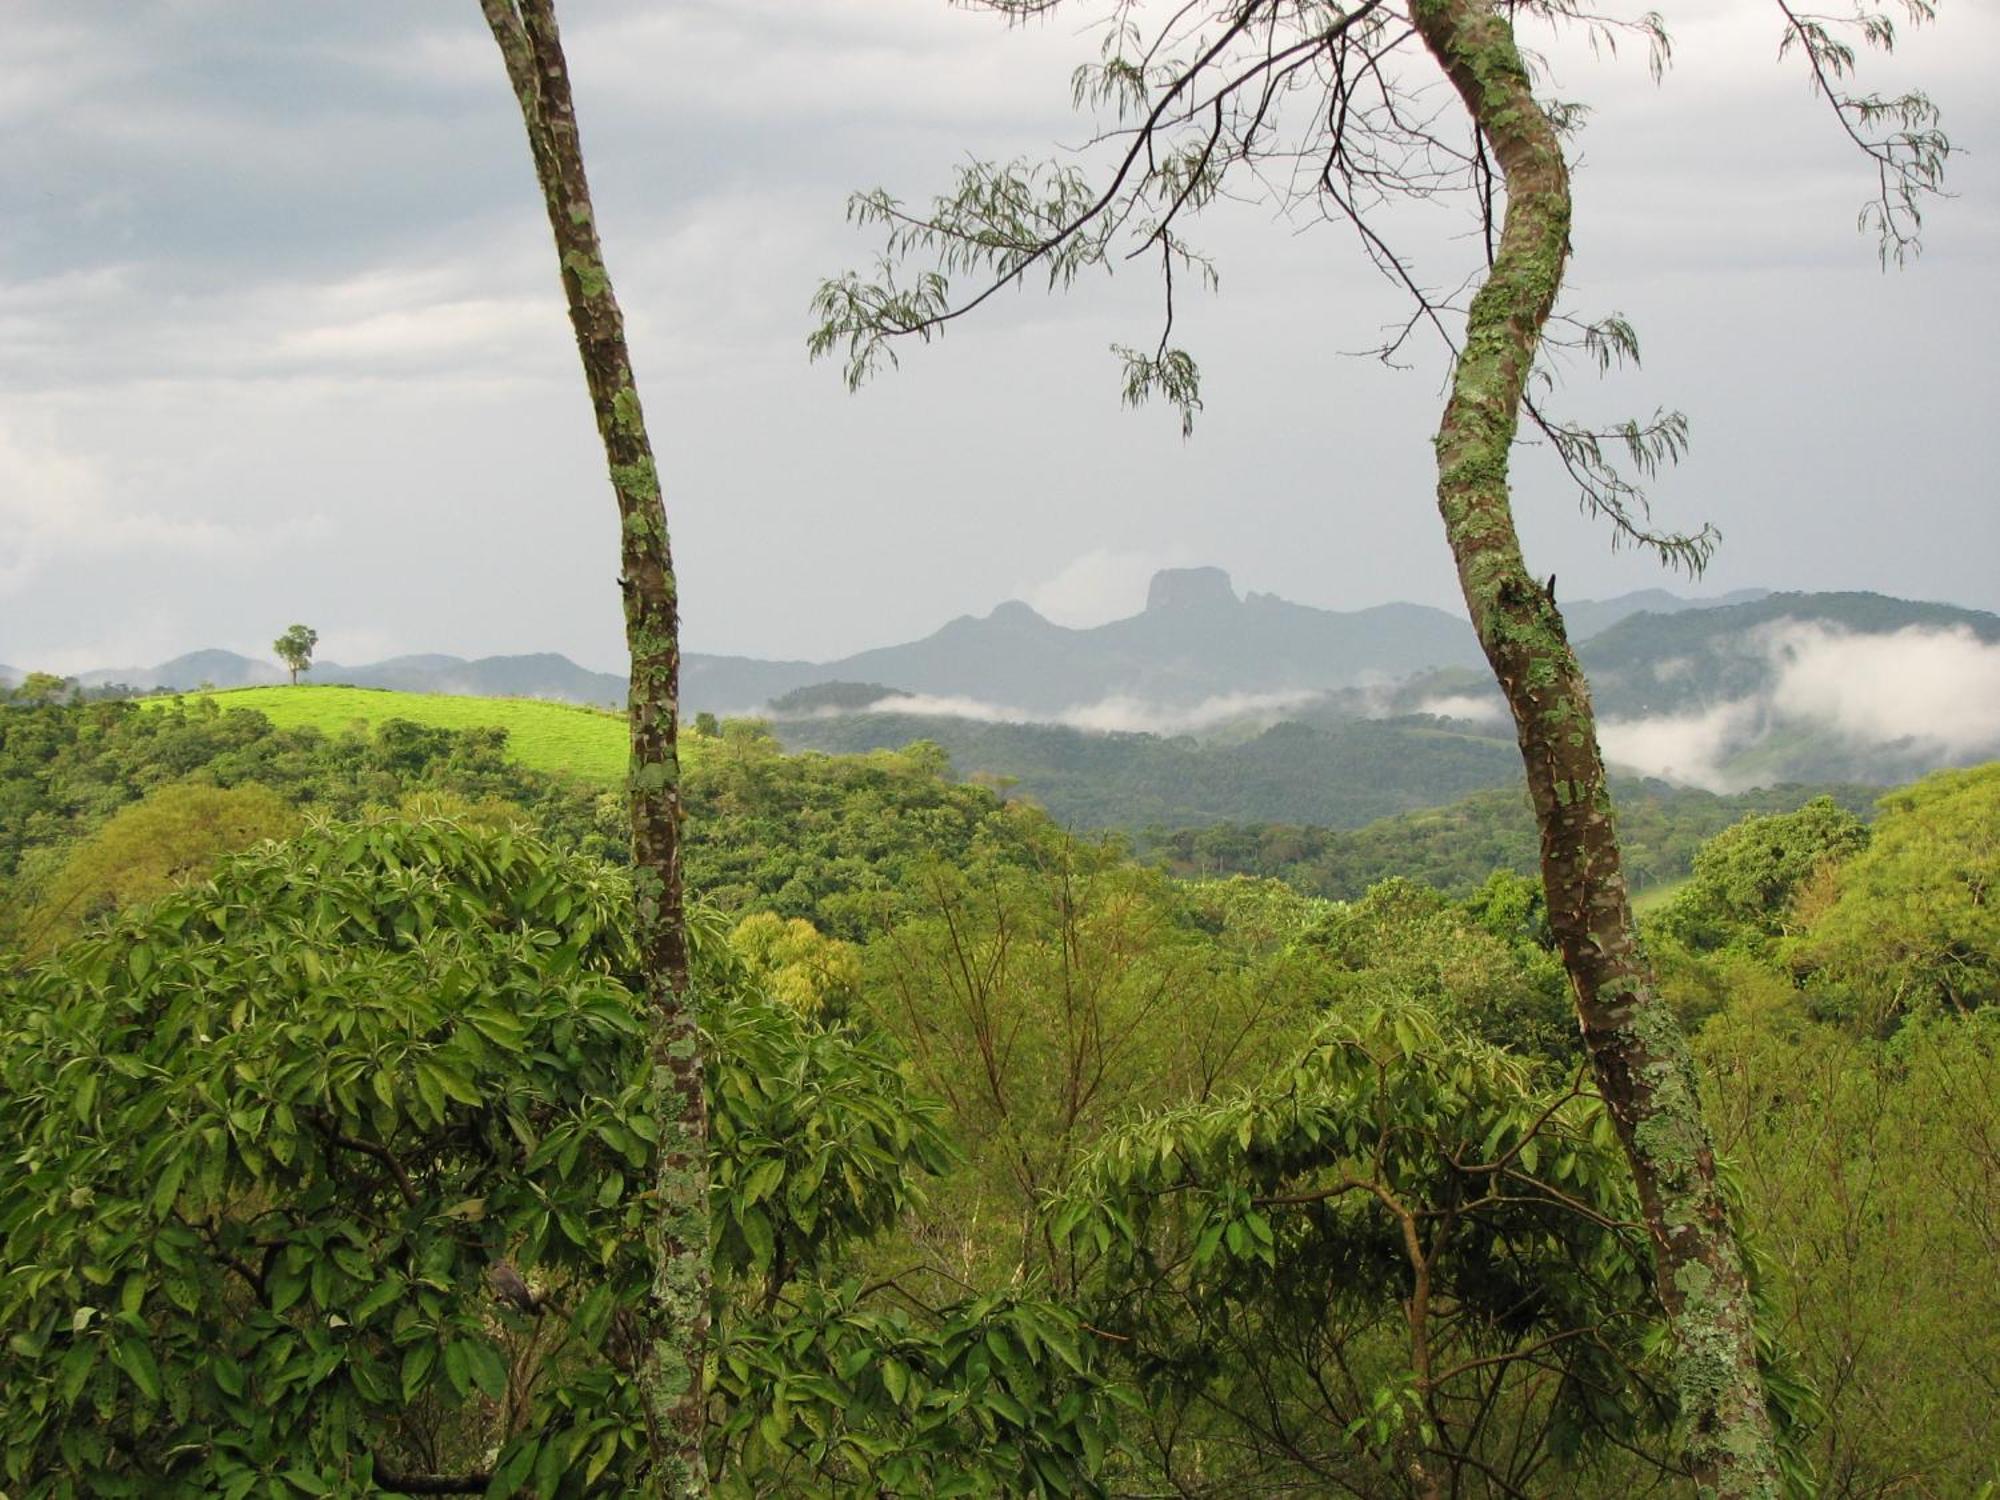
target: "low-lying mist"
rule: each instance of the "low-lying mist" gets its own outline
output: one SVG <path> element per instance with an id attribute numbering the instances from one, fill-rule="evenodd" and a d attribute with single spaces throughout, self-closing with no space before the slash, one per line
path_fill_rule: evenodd
<path id="1" fill-rule="evenodd" d="M 1817 622 L 1783 621 L 1759 631 L 1750 644 L 1770 669 L 1770 684 L 1760 693 L 1682 713 L 1602 722 L 1599 733 L 1607 760 L 1632 770 L 1721 792 L 1737 791 L 1772 779 L 1751 753 L 1775 735 L 1812 736 L 1827 753 L 1897 753 L 1911 760 L 1956 764 L 2000 754 L 2000 644 L 1983 641 L 1967 627 L 1910 627 L 1884 634 L 1860 634 Z"/>
<path id="2" fill-rule="evenodd" d="M 1121 694 L 1051 712 L 1034 712 L 961 695 L 895 694 L 878 700 L 857 711 L 866 713 L 960 718 L 988 723 L 1043 723 L 1101 733 L 1144 733 L 1167 736 L 1198 733 L 1230 724 L 1272 725 L 1324 695 L 1310 689 L 1255 693 L 1245 692 L 1211 696 L 1192 704 L 1161 703 Z"/>
<path id="3" fill-rule="evenodd" d="M 1680 658 L 1652 665 L 1650 675 L 1661 683 L 1712 680 L 1710 668 L 1728 664 L 1727 681 L 1759 684 L 1735 697 L 1689 709 L 1600 720 L 1600 738 L 1607 760 L 1620 769 L 1725 793 L 1788 780 L 1898 781 L 1941 765 L 2000 756 L 2000 643 L 1984 641 L 1968 626 L 1915 626 L 1869 635 L 1824 622 L 1781 620 L 1717 648 L 1718 659 Z M 1467 684 L 1442 690 L 1380 682 L 1341 690 L 1233 691 L 1182 704 L 1124 692 L 1053 711 L 1030 710 L 970 695 L 891 692 L 864 705 L 815 707 L 805 719 L 857 714 L 952 718 L 986 724 L 1054 725 L 1092 733 L 1203 735 L 1227 729 L 1259 730 L 1289 719 L 1317 723 L 1418 713 L 1450 720 L 1479 732 L 1503 734 L 1509 717 L 1499 694 Z"/>

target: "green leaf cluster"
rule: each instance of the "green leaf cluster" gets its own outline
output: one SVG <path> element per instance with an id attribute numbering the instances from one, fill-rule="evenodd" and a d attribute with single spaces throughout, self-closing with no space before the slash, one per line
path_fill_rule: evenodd
<path id="1" fill-rule="evenodd" d="M 1398 1493 L 1409 1464 L 1469 1482 L 1518 1464 L 1521 1423 L 1570 1461 L 1663 1431 L 1674 1416 L 1662 1390 L 1649 1249 L 1612 1121 L 1576 1073 L 1507 1054 L 1383 977 L 1350 990 L 1291 1064 L 1235 1094 L 1158 1113 L 1104 1139 L 1061 1193 L 1052 1229 L 1071 1254 L 1087 1322 L 1118 1335 L 1121 1354 L 1176 1443 L 1153 1455 L 1170 1484 L 1234 1470 L 1241 1484 L 1318 1484 L 1359 1493 Z"/>
<path id="2" fill-rule="evenodd" d="M 1854 814 L 1821 795 L 1792 813 L 1749 818 L 1717 834 L 1695 854 L 1691 877 L 1656 920 L 1659 930 L 1696 951 L 1712 951 L 1736 944 L 1764 953 L 1793 926 L 1793 904 L 1813 877 L 1868 846 L 1868 828 Z"/>
<path id="3" fill-rule="evenodd" d="M 1960 771 L 1942 772 L 1886 796 L 1869 846 L 1831 869 L 1801 930 L 1783 949 L 1784 960 L 1809 991 L 1836 1012 L 1882 1026 L 1910 1014 L 1969 1011 L 2000 1004 L 2000 762 Z"/>
<path id="4" fill-rule="evenodd" d="M 397 1475 L 475 1476 L 492 1496 L 628 1493 L 647 1451 L 634 1381 L 657 1126 L 646 1112 L 646 1027 L 636 989 L 624 873 L 522 835 L 433 815 L 315 823 L 303 836 L 228 859 L 215 875 L 66 945 L 0 990 L 0 1098 L 11 1136 L 0 1170 L 0 1484 L 13 1497 L 375 1494 Z M 770 1492 L 762 1466 L 789 1463 L 772 1405 L 852 1377 L 853 1328 L 879 1328 L 927 1379 L 970 1370 L 995 1323 L 1075 1338 L 1065 1314 L 1026 1293 L 963 1308 L 884 1312 L 882 1288 L 855 1288 L 848 1256 L 897 1217 L 949 1156 L 931 1111 L 909 1095 L 892 1048 L 846 1025 L 823 1025 L 760 993 L 711 914 L 693 929 L 712 1071 L 719 1347 L 752 1362 L 711 1366 L 719 1448 L 748 1494 Z M 864 1381 L 817 1421 L 846 1435 L 827 1484 L 876 1494 L 878 1463 L 1023 1465 L 1084 1493 L 1106 1398 L 1099 1382 L 1045 1372 L 1033 1406 L 1005 1380 L 908 1433 L 900 1403 Z M 761 1445 L 739 1442 L 746 1405 Z"/>
<path id="5" fill-rule="evenodd" d="M 718 1494 L 745 1497 L 775 1493 L 938 1496 L 1058 1496 L 1102 1494 L 1099 1477 L 1118 1439 L 1114 1402 L 1121 1396 L 1069 1310 L 1019 1289 L 976 1297 L 942 1309 L 884 1304 L 852 1277 L 838 1284 L 816 1283 L 798 1288 L 781 1322 L 750 1319 L 732 1328 L 718 1350 L 718 1387 L 730 1397 L 730 1415 L 720 1435 L 727 1452 Z M 803 1347 L 814 1351 L 810 1371 L 798 1356 Z"/>
<path id="6" fill-rule="evenodd" d="M 8 1273 L 0 1313 L 7 1335 L 4 1464 L 10 1491 L 24 1496 L 368 1492 L 376 1465 L 405 1472 L 441 1458 L 475 1466 L 500 1443 L 561 1474 L 572 1444 L 628 1441 L 623 1374 L 602 1358 L 623 1293 L 645 1277 L 636 1248 L 651 1124 L 630 1114 L 643 1027 L 621 979 L 623 885 L 613 872 L 505 833 L 385 819 L 317 826 L 301 839 L 234 857 L 215 877 L 67 946 L 8 990 L 0 1039 L 0 1095 L 14 1135 L 0 1178 L 0 1224 Z M 505 1261 L 541 1288 L 550 1312 L 533 1337 L 486 1294 L 488 1272 Z"/>

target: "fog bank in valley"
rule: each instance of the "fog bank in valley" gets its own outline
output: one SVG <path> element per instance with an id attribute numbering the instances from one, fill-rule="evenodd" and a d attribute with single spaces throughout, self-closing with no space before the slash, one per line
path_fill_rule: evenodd
<path id="1" fill-rule="evenodd" d="M 1777 737 L 1809 736 L 1829 753 L 1905 753 L 1912 761 L 1963 762 L 2000 754 L 2000 645 L 1980 640 L 1969 628 L 1910 628 L 1874 635 L 1855 633 L 1817 622 L 1785 621 L 1759 631 L 1750 644 L 1771 669 L 1770 685 L 1760 693 L 1677 713 L 1606 721 L 1599 728 L 1606 759 L 1633 770 L 1722 792 L 1739 790 L 1771 779 L 1760 773 L 1755 747 Z"/>

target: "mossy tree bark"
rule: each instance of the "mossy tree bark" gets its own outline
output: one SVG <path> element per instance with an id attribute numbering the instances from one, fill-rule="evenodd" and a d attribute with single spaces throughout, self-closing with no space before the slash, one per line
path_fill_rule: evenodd
<path id="1" fill-rule="evenodd" d="M 596 230 L 567 70 L 551 0 L 481 0 L 523 116 L 558 255 L 568 308 L 605 453 L 620 520 L 620 583 L 630 660 L 628 781 L 638 942 L 654 1023 L 652 1054 L 655 1119 L 661 1122 L 653 1229 L 656 1273 L 639 1373 L 652 1441 L 651 1492 L 667 1497 L 705 1495 L 703 1369 L 710 1308 L 706 1165 L 707 1127 L 696 1019 L 688 998 L 688 956 L 679 855 L 680 788 L 677 747 L 679 653 L 677 591 L 661 488 L 636 386 L 623 325 Z"/>
<path id="2" fill-rule="evenodd" d="M 1636 939 L 1588 691 L 1554 600 L 1524 566 L 1508 495 L 1509 456 L 1537 346 L 1559 288 L 1568 252 L 1571 200 L 1560 140 L 1535 98 L 1508 20 L 1489 0 L 1413 0 L 1412 16 L 1424 41 L 1459 92 L 1504 174 L 1508 203 L 1493 265 L 1474 302 L 1437 439 L 1438 499 L 1472 621 L 1512 711 L 1540 833 L 1541 863 L 1551 924 L 1566 966 L 1596 1077 L 1631 1162 L 1655 1250 L 1659 1290 L 1676 1338 L 1676 1379 L 1691 1469 L 1703 1496 L 1776 1498 L 1781 1478 L 1757 1360 L 1753 1306 L 1745 1267 L 1720 1190 L 1690 1054 Z"/>

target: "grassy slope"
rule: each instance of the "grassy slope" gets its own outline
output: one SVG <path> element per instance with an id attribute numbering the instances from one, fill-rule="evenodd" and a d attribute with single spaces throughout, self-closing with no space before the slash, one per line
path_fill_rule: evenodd
<path id="1" fill-rule="evenodd" d="M 507 729 L 509 750 L 515 759 L 534 770 L 572 773 L 591 780 L 614 782 L 624 775 L 629 747 L 623 716 L 594 709 L 537 700 L 430 695 L 361 688 L 303 685 L 247 688 L 180 696 L 184 698 L 211 697 L 222 707 L 255 709 L 280 727 L 310 726 L 334 735 L 355 726 L 399 719 L 452 730 L 496 726 Z M 154 698 L 152 704 L 171 702 L 172 698 Z"/>
<path id="2" fill-rule="evenodd" d="M 1631 901 L 1635 914 L 1642 916 L 1653 915 L 1669 904 L 1688 883 L 1688 876 L 1681 877 L 1632 892 Z"/>

